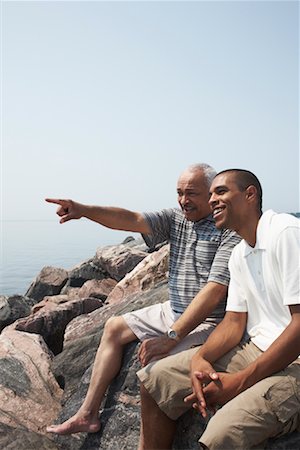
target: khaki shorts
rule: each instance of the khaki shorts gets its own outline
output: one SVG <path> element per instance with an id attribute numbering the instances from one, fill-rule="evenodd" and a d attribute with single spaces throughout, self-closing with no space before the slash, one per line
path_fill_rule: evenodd
<path id="1" fill-rule="evenodd" d="M 156 337 L 165 334 L 168 330 L 181 315 L 181 313 L 175 313 L 172 309 L 169 301 L 157 304 L 135 311 L 122 315 L 127 324 L 140 341 L 150 338 Z M 177 353 L 183 350 L 189 349 L 193 346 L 203 344 L 219 322 L 214 322 L 204 321 L 179 343 L 170 353 L 171 354 Z"/>
<path id="2" fill-rule="evenodd" d="M 200 443 L 211 449 L 230 450 L 235 449 L 244 450 L 258 445 L 270 437 L 274 437 L 293 431 L 299 427 L 300 403 L 300 361 L 297 360 L 284 370 L 261 381 L 240 394 L 218 410 L 208 423 L 207 427 L 200 439 Z M 150 364 L 138 372 L 138 377 L 164 413 L 174 421 L 191 407 L 182 401 L 191 391 L 190 372 L 189 368 L 191 359 L 198 349 L 194 348 Z M 244 368 L 263 353 L 251 342 L 241 344 L 228 353 L 214 364 L 214 368 L 218 371 L 233 373 Z"/>

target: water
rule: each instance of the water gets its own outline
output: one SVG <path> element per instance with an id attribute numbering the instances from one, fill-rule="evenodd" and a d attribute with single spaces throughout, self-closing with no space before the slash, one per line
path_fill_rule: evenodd
<path id="1" fill-rule="evenodd" d="M 110 230 L 90 221 L 82 219 L 81 220 L 69 222 L 62 225 L 54 221 L 1 221 L 0 283 L 0 295 L 9 295 L 20 294 L 24 295 L 31 283 L 45 265 L 69 269 L 85 260 L 93 257 L 99 247 L 121 243 L 130 233 Z"/>

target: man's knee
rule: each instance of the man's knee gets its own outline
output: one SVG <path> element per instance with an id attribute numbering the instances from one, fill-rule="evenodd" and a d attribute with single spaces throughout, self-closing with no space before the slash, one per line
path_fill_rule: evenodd
<path id="1" fill-rule="evenodd" d="M 102 339 L 123 345 L 132 341 L 136 339 L 136 337 L 122 316 L 111 316 L 106 322 Z"/>

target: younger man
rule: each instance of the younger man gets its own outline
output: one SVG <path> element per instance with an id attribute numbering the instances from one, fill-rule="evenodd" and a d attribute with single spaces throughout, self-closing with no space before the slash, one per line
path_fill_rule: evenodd
<path id="1" fill-rule="evenodd" d="M 200 439 L 201 448 L 212 450 L 217 449 L 244 450 L 264 443 L 269 438 L 293 431 L 299 427 L 300 401 L 300 221 L 291 215 L 277 214 L 270 210 L 261 214 L 262 192 L 258 179 L 248 170 L 231 169 L 218 174 L 212 182 L 210 202 L 217 228 L 225 227 L 236 231 L 243 239 L 233 250 L 229 264 L 231 276 L 225 317 L 202 347 L 184 351 L 175 357 L 171 356 L 149 365 L 137 374 L 142 382 L 142 421 L 144 425 L 139 449 L 166 449 L 171 448 L 175 427 L 175 420 L 193 404 L 203 417 L 207 417 L 207 410 L 216 411 Z M 246 329 L 250 337 L 248 342 L 241 340 Z"/>

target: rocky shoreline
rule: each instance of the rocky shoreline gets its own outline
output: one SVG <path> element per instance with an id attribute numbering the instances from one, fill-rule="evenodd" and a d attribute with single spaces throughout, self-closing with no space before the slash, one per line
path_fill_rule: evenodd
<path id="1" fill-rule="evenodd" d="M 35 279 L 24 296 L 0 296 L 0 448 L 14 450 L 73 450 L 120 449 L 133 450 L 137 448 L 140 421 L 139 388 L 135 373 L 139 367 L 136 342 L 127 347 L 120 373 L 109 389 L 103 402 L 101 415 L 102 427 L 99 433 L 93 434 L 82 433 L 70 436 L 54 436 L 46 433 L 46 426 L 52 423 L 64 421 L 76 411 L 84 398 L 90 378 L 93 361 L 106 320 L 113 315 L 117 315 L 155 303 L 167 300 L 168 261 L 169 245 L 163 245 L 151 252 L 141 240 L 129 237 L 122 244 L 98 249 L 94 257 L 69 270 L 45 266 Z M 179 420 L 177 433 L 173 448 L 177 450 L 199 450 L 197 440 L 206 425 L 197 413 L 191 411 Z M 267 449 L 298 449 L 300 445 L 300 433 L 294 433 L 289 436 L 268 442 Z"/>

